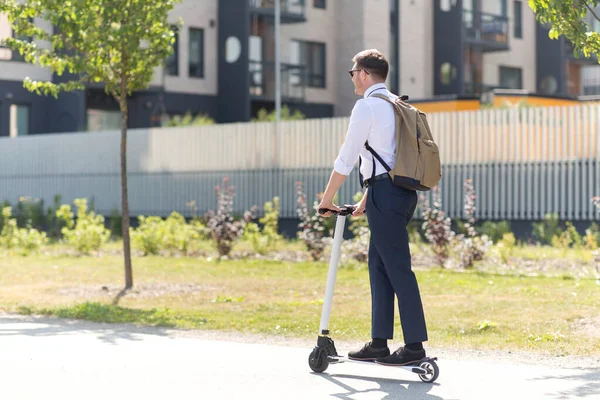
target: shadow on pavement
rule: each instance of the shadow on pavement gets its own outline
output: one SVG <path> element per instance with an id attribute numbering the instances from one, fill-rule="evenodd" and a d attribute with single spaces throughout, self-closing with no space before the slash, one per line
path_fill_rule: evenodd
<path id="1" fill-rule="evenodd" d="M 22 335 L 36 337 L 76 334 L 87 332 L 95 336 L 103 342 L 117 345 L 117 340 L 142 341 L 141 335 L 148 335 L 169 337 L 169 330 L 157 327 L 139 327 L 134 325 L 118 324 L 98 323 L 87 321 L 47 317 L 8 315 L 0 315 L 0 338 L 7 336 Z"/>
<path id="2" fill-rule="evenodd" d="M 331 395 L 336 398 L 351 400 L 358 394 L 373 392 L 381 392 L 385 393 L 385 397 L 381 397 L 381 399 L 400 399 L 423 400 L 444 400 L 440 397 L 428 394 L 433 387 L 440 385 L 437 383 L 423 383 L 417 376 L 417 381 L 402 380 L 396 379 L 370 377 L 344 374 L 331 374 L 323 373 L 319 374 L 313 373 L 337 385 L 347 392 Z M 371 388 L 363 390 L 358 390 L 351 386 L 340 381 L 339 379 L 354 379 L 363 382 L 373 382 L 378 384 L 379 388 Z M 409 385 L 406 387 L 401 385 Z"/>
<path id="3" fill-rule="evenodd" d="M 560 391 L 552 394 L 553 398 L 560 399 L 587 398 L 597 399 L 600 395 L 600 369 L 592 369 L 594 370 L 580 371 L 572 375 L 564 376 L 566 375 L 556 376 L 545 376 L 533 379 L 536 380 L 569 380 L 582 381 L 577 387 Z"/>

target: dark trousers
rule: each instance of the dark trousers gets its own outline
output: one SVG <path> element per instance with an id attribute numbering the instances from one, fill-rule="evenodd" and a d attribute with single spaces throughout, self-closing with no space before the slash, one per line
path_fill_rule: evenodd
<path id="1" fill-rule="evenodd" d="M 372 182 L 368 189 L 366 211 L 371 233 L 368 257 L 368 262 L 372 301 L 372 338 L 392 339 L 394 326 L 394 295 L 398 300 L 401 326 L 405 343 L 425 342 L 428 338 L 421 298 L 416 277 L 412 271 L 407 226 L 415 211 L 418 199 L 418 193 L 395 186 L 389 178 Z"/>

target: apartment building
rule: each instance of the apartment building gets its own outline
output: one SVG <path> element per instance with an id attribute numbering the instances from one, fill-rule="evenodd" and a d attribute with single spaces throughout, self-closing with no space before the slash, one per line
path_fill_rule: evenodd
<path id="1" fill-rule="evenodd" d="M 556 96 L 576 96 L 600 90 L 600 76 L 595 59 L 573 58 L 571 46 L 564 39 L 550 40 L 544 27 L 538 24 L 525 0 L 281 0 L 280 49 L 282 102 L 312 118 L 348 115 L 357 99 L 347 72 L 354 54 L 365 48 L 376 48 L 385 52 L 391 64 L 388 84 L 392 91 L 408 94 L 413 100 L 463 96 L 483 96 L 493 88 L 525 89 L 533 93 Z M 166 117 L 190 112 L 206 114 L 223 123 L 249 120 L 262 108 L 273 109 L 275 97 L 275 47 L 274 0 L 184 0 L 175 7 L 170 17 L 174 24 L 181 17 L 185 24 L 178 32 L 173 54 L 166 62 L 165 68 L 157 68 L 150 89 L 132 94 L 130 101 L 130 128 L 160 126 Z M 91 86 L 85 91 L 61 94 L 58 100 L 34 95 L 23 88 L 21 82 L 26 77 L 45 80 L 59 79 L 47 70 L 28 64 L 10 50 L 0 48 L 0 136 L 110 129 L 118 129 L 120 120 L 117 103 L 100 88 Z M 0 38 L 13 34 L 7 19 L 0 16 Z"/>

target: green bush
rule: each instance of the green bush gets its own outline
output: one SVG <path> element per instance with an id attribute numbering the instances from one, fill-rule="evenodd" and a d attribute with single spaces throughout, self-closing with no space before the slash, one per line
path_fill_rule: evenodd
<path id="1" fill-rule="evenodd" d="M 75 222 L 73 218 L 74 215 L 69 205 L 62 205 L 56 214 L 65 224 L 61 231 L 65 242 L 75 247 L 81 253 L 88 254 L 92 251 L 97 251 L 110 239 L 110 231 L 105 228 L 103 216 L 97 215 L 92 211 L 88 211 L 87 199 L 75 199 L 74 204 L 77 208 L 77 217 Z"/>
<path id="2" fill-rule="evenodd" d="M 300 120 L 305 119 L 305 115 L 297 109 L 292 113 L 287 105 L 284 105 L 281 109 L 280 116 L 280 120 Z M 269 112 L 264 108 L 259 110 L 257 117 L 252 119 L 253 122 L 272 122 L 276 121 L 276 114 L 275 110 Z"/>
<path id="3" fill-rule="evenodd" d="M 508 263 L 508 259 L 510 255 L 511 255 L 516 243 L 515 235 L 511 232 L 503 234 L 502 240 L 497 244 L 498 250 L 499 248 L 501 259 L 504 264 Z"/>
<path id="4" fill-rule="evenodd" d="M 116 239 L 117 238 L 121 238 L 122 236 L 122 217 L 120 212 L 118 209 L 114 208 L 111 212 L 111 214 L 109 222 L 109 229 L 111 232 L 111 236 Z"/>
<path id="5" fill-rule="evenodd" d="M 165 236 L 164 242 L 165 248 L 171 252 L 181 252 L 187 255 L 190 251 L 194 249 L 194 245 L 201 239 L 206 237 L 206 226 L 197 220 L 190 224 L 186 223 L 185 218 L 180 214 L 176 212 L 172 212 L 168 218 L 164 222 L 165 230 L 164 228 Z"/>
<path id="6" fill-rule="evenodd" d="M 534 223 L 532 225 L 532 234 L 535 239 L 542 244 L 551 245 L 555 236 L 560 236 L 562 232 L 561 228 L 559 227 L 558 214 L 553 213 L 551 214 L 545 214 L 543 221 Z"/>
<path id="7" fill-rule="evenodd" d="M 16 219 L 12 217 L 12 208 L 9 206 L 2 209 L 2 223 L 0 233 L 0 245 L 10 250 L 15 249 L 19 249 L 23 255 L 38 251 L 40 247 L 48 242 L 45 231 L 44 233 L 30 227 L 26 228 L 19 228 Z"/>
<path id="8" fill-rule="evenodd" d="M 175 115 L 169 118 L 164 124 L 165 127 L 175 127 L 196 126 L 215 125 L 215 120 L 208 116 L 204 114 L 198 114 L 194 116 L 189 110 L 183 116 L 179 115 Z"/>
<path id="9" fill-rule="evenodd" d="M 18 246 L 18 228 L 16 219 L 12 217 L 12 207 L 8 206 L 9 207 L 3 207 L 2 212 L 2 229 L 0 235 L 0 244 L 4 247 L 10 250 Z"/>
<path id="10" fill-rule="evenodd" d="M 16 214 L 17 224 L 20 228 L 28 227 L 32 227 L 36 229 L 43 229 L 46 224 L 46 220 L 44 212 L 44 207 L 43 200 L 31 198 L 32 197 L 20 197 L 17 206 L 17 210 Z"/>
<path id="11" fill-rule="evenodd" d="M 138 228 L 136 229 L 130 228 L 130 234 L 133 246 L 142 251 L 144 255 L 157 255 L 165 246 L 165 227 L 163 221 L 163 219 L 157 216 L 138 216 Z"/>
<path id="12" fill-rule="evenodd" d="M 130 228 L 130 234 L 134 247 L 142 251 L 144 255 L 157 255 L 164 251 L 169 251 L 171 254 L 179 252 L 187 255 L 194 249 L 199 240 L 207 239 L 206 227 L 201 221 L 195 220 L 188 224 L 183 216 L 176 212 L 172 212 L 169 217 L 165 220 L 157 216 L 139 216 L 138 221 L 139 225 L 137 229 Z"/>
<path id="13" fill-rule="evenodd" d="M 321 260 L 323 256 L 327 241 L 325 239 L 326 228 L 323 223 L 327 218 L 320 217 L 314 208 L 319 204 L 315 200 L 310 212 L 307 203 L 307 199 L 301 180 L 296 183 L 296 198 L 297 212 L 300 222 L 298 226 L 300 229 L 297 235 L 298 239 L 302 240 L 310 254 L 313 261 Z"/>
<path id="14" fill-rule="evenodd" d="M 264 203 L 264 216 L 259 219 L 259 223 L 263 225 L 262 230 L 255 222 L 248 222 L 245 227 L 244 234 L 244 239 L 251 243 L 254 251 L 259 254 L 265 254 L 275 249 L 277 243 L 281 241 L 282 237 L 278 232 L 278 226 L 280 205 L 279 197 L 274 197 L 272 201 Z"/>
<path id="15" fill-rule="evenodd" d="M 46 227 L 49 237 L 56 239 L 60 239 L 62 234 L 61 235 L 61 231 L 64 226 L 64 221 L 57 216 L 56 212 L 60 209 L 61 205 L 61 195 L 55 195 L 53 199 L 53 205 L 47 208 L 45 220 L 46 220 Z"/>
<path id="16" fill-rule="evenodd" d="M 25 255 L 36 252 L 40 249 L 42 245 L 48 243 L 46 232 L 42 232 L 32 228 L 20 228 L 17 235 L 17 242 L 22 254 Z"/>
<path id="17" fill-rule="evenodd" d="M 586 249 L 591 250 L 597 250 L 600 245 L 600 233 L 598 225 L 594 221 L 587 230 L 586 228 L 586 234 L 584 238 L 584 245 Z"/>
<path id="18" fill-rule="evenodd" d="M 489 221 L 485 221 L 478 230 L 479 230 L 481 234 L 486 235 L 492 240 L 495 244 L 499 242 L 503 239 L 504 235 L 511 232 L 510 223 L 507 221 L 501 221 L 497 222 Z"/>

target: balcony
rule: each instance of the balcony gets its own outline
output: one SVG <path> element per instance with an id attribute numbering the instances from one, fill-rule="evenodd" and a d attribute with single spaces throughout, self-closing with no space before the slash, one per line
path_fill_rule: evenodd
<path id="1" fill-rule="evenodd" d="M 465 43 L 469 44 L 483 52 L 501 51 L 505 51 L 509 49 L 509 26 L 507 17 L 503 16 L 480 12 L 476 12 L 465 10 L 463 13 L 463 31 Z"/>
<path id="2" fill-rule="evenodd" d="M 249 67 L 250 85 L 249 87 L 251 98 L 263 100 L 275 100 L 275 67 L 274 62 L 265 62 L 249 61 Z M 281 63 L 281 95 L 282 101 L 286 101 L 303 102 L 305 98 L 306 76 L 307 71 L 305 66 Z"/>
<path id="3" fill-rule="evenodd" d="M 305 0 L 280 0 L 280 15 L 281 23 L 291 23 L 304 22 L 306 21 L 305 10 Z M 249 0 L 250 15 L 255 16 L 261 16 L 271 20 L 274 19 L 275 11 L 275 0 Z"/>

